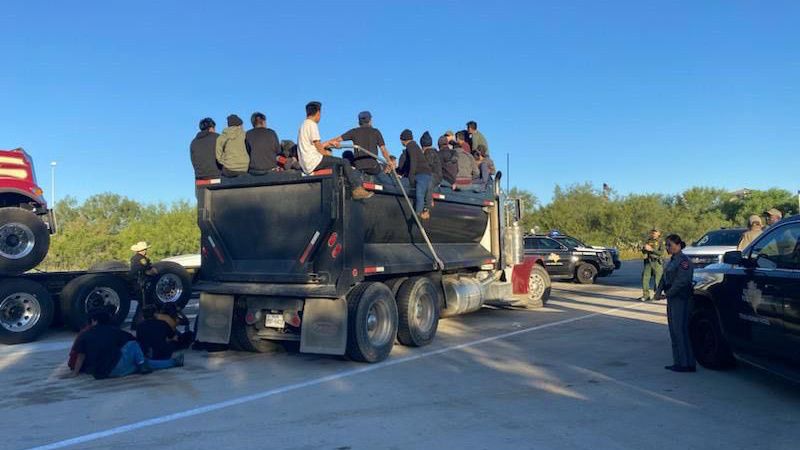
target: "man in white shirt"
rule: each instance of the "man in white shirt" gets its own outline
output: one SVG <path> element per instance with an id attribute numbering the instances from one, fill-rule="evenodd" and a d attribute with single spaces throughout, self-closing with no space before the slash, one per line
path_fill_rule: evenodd
<path id="1" fill-rule="evenodd" d="M 359 175 L 351 165 L 340 158 L 333 157 L 331 152 L 325 148 L 336 145 L 334 141 L 321 142 L 318 125 L 321 118 L 321 102 L 311 101 L 306 106 L 306 118 L 299 129 L 298 142 L 298 152 L 299 162 L 306 175 L 318 170 L 332 168 L 337 164 L 343 167 L 345 175 L 352 190 L 352 199 L 361 200 L 371 197 L 373 193 L 364 189 Z"/>

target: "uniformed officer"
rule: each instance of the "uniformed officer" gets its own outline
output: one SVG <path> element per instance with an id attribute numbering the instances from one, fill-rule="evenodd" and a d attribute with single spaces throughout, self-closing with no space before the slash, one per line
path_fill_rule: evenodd
<path id="1" fill-rule="evenodd" d="M 666 268 L 662 282 L 657 289 L 656 298 L 661 298 L 662 294 L 666 294 L 667 302 L 667 314 L 674 364 L 664 368 L 677 372 L 696 372 L 696 362 L 692 350 L 689 335 L 689 319 L 691 310 L 693 293 L 693 265 L 690 259 L 682 252 L 686 245 L 677 234 L 672 234 L 666 238 L 665 247 L 671 258 Z"/>
<path id="2" fill-rule="evenodd" d="M 648 239 L 645 243 L 641 250 L 644 256 L 643 266 L 642 281 L 643 294 L 640 300 L 645 301 L 653 300 L 650 294 L 651 278 L 654 282 L 653 285 L 655 289 L 659 284 L 662 278 L 664 249 L 663 244 L 660 240 L 661 233 L 656 228 L 650 231 Z"/>
<path id="3" fill-rule="evenodd" d="M 147 297 L 146 292 L 149 281 L 158 274 L 157 270 L 152 264 L 150 260 L 147 256 L 147 252 L 150 246 L 144 241 L 139 241 L 130 248 L 134 254 L 130 260 L 129 277 L 136 282 L 140 292 L 139 300 L 137 303 L 137 308 L 134 316 L 132 329 L 135 329 L 135 325 L 142 319 L 141 315 L 143 305 Z"/>

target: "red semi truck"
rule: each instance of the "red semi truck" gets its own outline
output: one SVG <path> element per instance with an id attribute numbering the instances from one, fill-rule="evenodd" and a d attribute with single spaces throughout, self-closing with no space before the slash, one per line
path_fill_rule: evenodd
<path id="1" fill-rule="evenodd" d="M 33 341 L 54 323 L 63 323 L 77 331 L 87 323 L 87 311 L 98 304 L 114 306 L 114 320 L 120 324 L 128 316 L 132 298 L 140 289 L 128 276 L 128 268 L 125 263 L 113 261 L 99 264 L 85 271 L 50 272 L 32 271 L 45 257 L 49 251 L 50 237 L 56 230 L 54 214 L 45 201 L 42 189 L 38 186 L 32 158 L 20 148 L 12 150 L 0 150 L 0 344 L 15 344 Z M 181 265 L 170 262 L 155 263 L 160 275 L 153 281 L 147 294 L 149 299 L 157 303 L 175 302 L 181 309 L 187 303 L 191 294 L 191 279 Z"/>

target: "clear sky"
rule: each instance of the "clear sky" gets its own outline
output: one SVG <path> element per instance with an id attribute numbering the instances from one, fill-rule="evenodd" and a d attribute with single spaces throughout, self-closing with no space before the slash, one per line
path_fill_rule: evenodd
<path id="1" fill-rule="evenodd" d="M 323 102 L 322 139 L 339 135 L 355 124 L 358 111 L 370 109 L 392 152 L 400 154 L 399 132 L 408 126 L 418 136 L 429 129 L 436 139 L 445 129 L 462 129 L 467 120 L 475 119 L 488 140 L 499 170 L 506 170 L 506 153 L 511 154 L 511 184 L 530 190 L 547 202 L 556 184 L 608 182 L 618 193 L 677 192 L 692 185 L 800 189 L 800 2 L 794 1 L 478 1 L 446 2 L 422 1 L 185 2 L 107 1 L 97 2 L 5 1 L 0 11 L 0 148 L 24 147 L 36 158 L 41 187 L 50 191 L 49 161 L 57 161 L 57 196 L 72 195 L 82 199 L 97 192 L 117 192 L 145 202 L 193 199 L 193 180 L 188 148 L 200 118 L 211 115 L 221 126 L 229 113 L 237 113 L 247 122 L 252 111 L 263 111 L 280 137 L 295 140 L 307 100 Z"/>

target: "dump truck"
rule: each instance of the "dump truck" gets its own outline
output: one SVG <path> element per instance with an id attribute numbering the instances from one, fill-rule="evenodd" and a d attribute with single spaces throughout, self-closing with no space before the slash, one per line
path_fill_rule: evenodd
<path id="1" fill-rule="evenodd" d="M 114 323 L 121 323 L 128 317 L 132 298 L 144 295 L 154 304 L 174 303 L 180 309 L 188 302 L 191 294 L 191 278 L 184 268 L 173 262 L 154 263 L 160 274 L 147 286 L 147 292 L 141 293 L 137 282 L 129 276 L 127 263 L 117 261 L 102 262 L 85 270 L 48 272 L 36 269 L 49 252 L 50 236 L 56 232 L 56 217 L 49 207 L 37 182 L 32 157 L 21 148 L 0 151 L 0 344 L 18 344 L 34 341 L 54 324 L 64 325 L 77 331 L 88 323 L 88 311 L 102 304 L 112 310 Z"/>
<path id="2" fill-rule="evenodd" d="M 397 177 L 390 183 L 365 182 L 362 186 L 376 195 L 363 201 L 353 200 L 340 166 L 306 175 L 289 171 L 258 175 L 195 181 L 201 236 L 201 271 L 195 287 L 201 293 L 197 327 L 198 340 L 253 352 L 272 351 L 277 343 L 293 343 L 301 352 L 347 356 L 354 360 L 372 363 L 386 359 L 396 341 L 406 346 L 424 346 L 434 339 L 440 318 L 473 312 L 490 302 L 503 302 L 518 306 L 541 305 L 550 294 L 550 280 L 539 257 L 524 258 L 519 202 L 509 201 L 500 188 L 501 172 L 486 192 L 442 190 L 434 193 L 430 220 L 419 220 L 408 197 L 415 192 Z"/>

